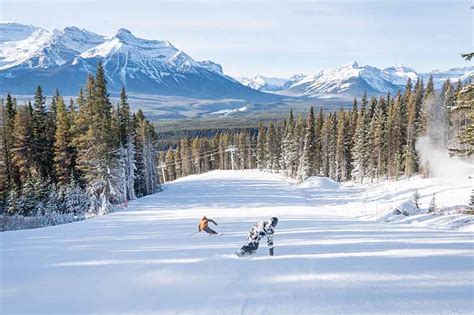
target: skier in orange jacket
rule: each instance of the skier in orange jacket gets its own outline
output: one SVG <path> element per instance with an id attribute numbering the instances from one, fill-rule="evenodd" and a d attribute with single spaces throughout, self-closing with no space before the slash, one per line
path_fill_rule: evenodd
<path id="1" fill-rule="evenodd" d="M 211 222 L 215 225 L 219 225 L 213 220 L 208 218 L 205 217 L 207 216 L 203 216 L 203 217 L 200 221 L 199 225 L 198 226 L 198 231 L 204 231 L 208 233 L 209 234 L 218 234 L 217 232 L 212 229 L 208 226 L 208 223 Z"/>

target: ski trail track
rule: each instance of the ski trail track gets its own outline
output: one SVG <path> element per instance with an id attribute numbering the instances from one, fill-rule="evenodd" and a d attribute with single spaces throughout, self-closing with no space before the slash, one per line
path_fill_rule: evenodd
<path id="1" fill-rule="evenodd" d="M 344 197 L 344 192 L 323 192 L 314 199 L 277 175 L 250 171 L 218 171 L 185 178 L 167 184 L 163 192 L 130 202 L 129 208 L 103 217 L 70 224 L 33 230 L 0 233 L 1 255 L 0 314 L 68 314 L 72 313 L 145 314 L 380 314 L 408 313 L 470 314 L 474 308 L 474 242 L 472 233 L 447 231 L 377 223 L 332 216 L 321 210 L 320 205 L 337 205 L 337 196 Z M 280 218 L 275 237 L 275 257 L 269 257 L 265 239 L 253 258 L 237 258 L 233 252 L 245 243 L 248 229 L 257 221 L 275 216 Z M 204 214 L 220 224 L 214 228 L 223 235 L 211 236 L 200 233 L 190 236 L 197 228 L 198 221 Z"/>

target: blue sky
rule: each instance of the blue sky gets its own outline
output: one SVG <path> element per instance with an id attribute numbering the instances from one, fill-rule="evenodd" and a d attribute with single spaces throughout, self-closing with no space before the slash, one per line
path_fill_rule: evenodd
<path id="1" fill-rule="evenodd" d="M 183 1 L 137 0 L 133 1 L 45 0 L 41 1 L 21 0 L 0 0 L 0 20 L 35 25 L 48 29 L 61 28 L 72 25 L 84 28 L 105 35 L 112 35 L 120 28 L 126 28 L 139 37 L 167 40 L 197 60 L 209 59 L 222 64 L 225 73 L 235 76 L 249 76 L 259 73 L 272 76 L 287 76 L 297 73 L 309 74 L 355 60 L 362 64 L 386 67 L 396 64 L 411 66 L 420 72 L 469 65 L 460 58 L 460 53 L 473 49 L 473 12 L 470 0 L 388 0 L 276 1 L 250 0 L 230 1 L 188 0 Z"/>

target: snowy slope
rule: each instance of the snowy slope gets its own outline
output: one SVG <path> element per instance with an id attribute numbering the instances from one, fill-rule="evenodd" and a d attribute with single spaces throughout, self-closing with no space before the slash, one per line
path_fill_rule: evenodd
<path id="1" fill-rule="evenodd" d="M 472 271 L 474 244 L 472 233 L 466 233 L 363 221 L 331 214 L 326 207 L 351 209 L 351 198 L 344 198 L 339 184 L 323 179 L 314 179 L 305 186 L 289 184 L 278 175 L 251 171 L 217 171 L 201 175 L 187 177 L 165 185 L 164 192 L 132 201 L 128 208 L 107 216 L 71 224 L 32 230 L 0 233 L 1 253 L 0 314 L 23 313 L 77 313 L 210 314 L 421 314 L 468 314 L 474 309 L 474 275 Z M 231 253 L 244 243 L 247 231 L 256 221 L 278 215 L 280 220 L 275 237 L 275 257 L 269 257 L 264 243 L 254 258 L 238 258 Z M 223 232 L 222 236 L 192 235 L 202 214 L 218 221 L 217 230 Z M 368 188 L 356 202 L 352 212 L 364 210 L 361 201 L 373 191 Z"/>
<path id="2" fill-rule="evenodd" d="M 94 72 L 99 61 L 103 62 L 111 93 L 119 92 L 124 85 L 129 93 L 211 98 L 230 98 L 257 101 L 275 101 L 282 98 L 279 96 L 267 94 L 249 88 L 224 74 L 221 66 L 211 61 L 196 61 L 184 52 L 176 48 L 168 41 L 153 40 L 138 38 L 127 29 L 120 29 L 113 36 L 107 37 L 74 27 L 68 27 L 62 30 L 49 31 L 42 29 L 37 29 L 26 38 L 16 41 L 0 42 L 0 91 L 23 94 L 31 94 L 39 83 L 49 95 L 57 88 L 64 94 L 75 95 L 85 83 L 87 74 Z M 2 24 L 9 38 L 19 38 L 13 26 Z"/>

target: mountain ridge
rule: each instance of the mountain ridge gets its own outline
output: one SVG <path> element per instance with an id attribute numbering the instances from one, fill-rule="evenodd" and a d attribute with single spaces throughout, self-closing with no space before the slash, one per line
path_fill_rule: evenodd
<path id="1" fill-rule="evenodd" d="M 51 93 L 57 88 L 64 94 L 75 95 L 84 84 L 88 74 L 94 73 L 98 62 L 102 62 L 111 93 L 118 93 L 124 85 L 129 93 L 184 96 L 210 99 L 223 98 L 268 102 L 281 100 L 281 96 L 260 92 L 243 85 L 223 73 L 221 65 L 211 61 L 197 61 L 167 41 L 137 38 L 127 29 L 121 28 L 112 36 L 105 36 L 74 27 L 67 27 L 62 30 L 47 31 L 41 28 L 32 29 L 10 24 L 3 24 L 2 29 L 7 31 L 6 39 L 12 38 L 21 40 L 0 42 L 0 87 L 5 91 L 20 94 L 31 94 L 37 84 L 41 84 L 47 93 Z M 14 29 L 9 35 L 8 26 Z"/>

